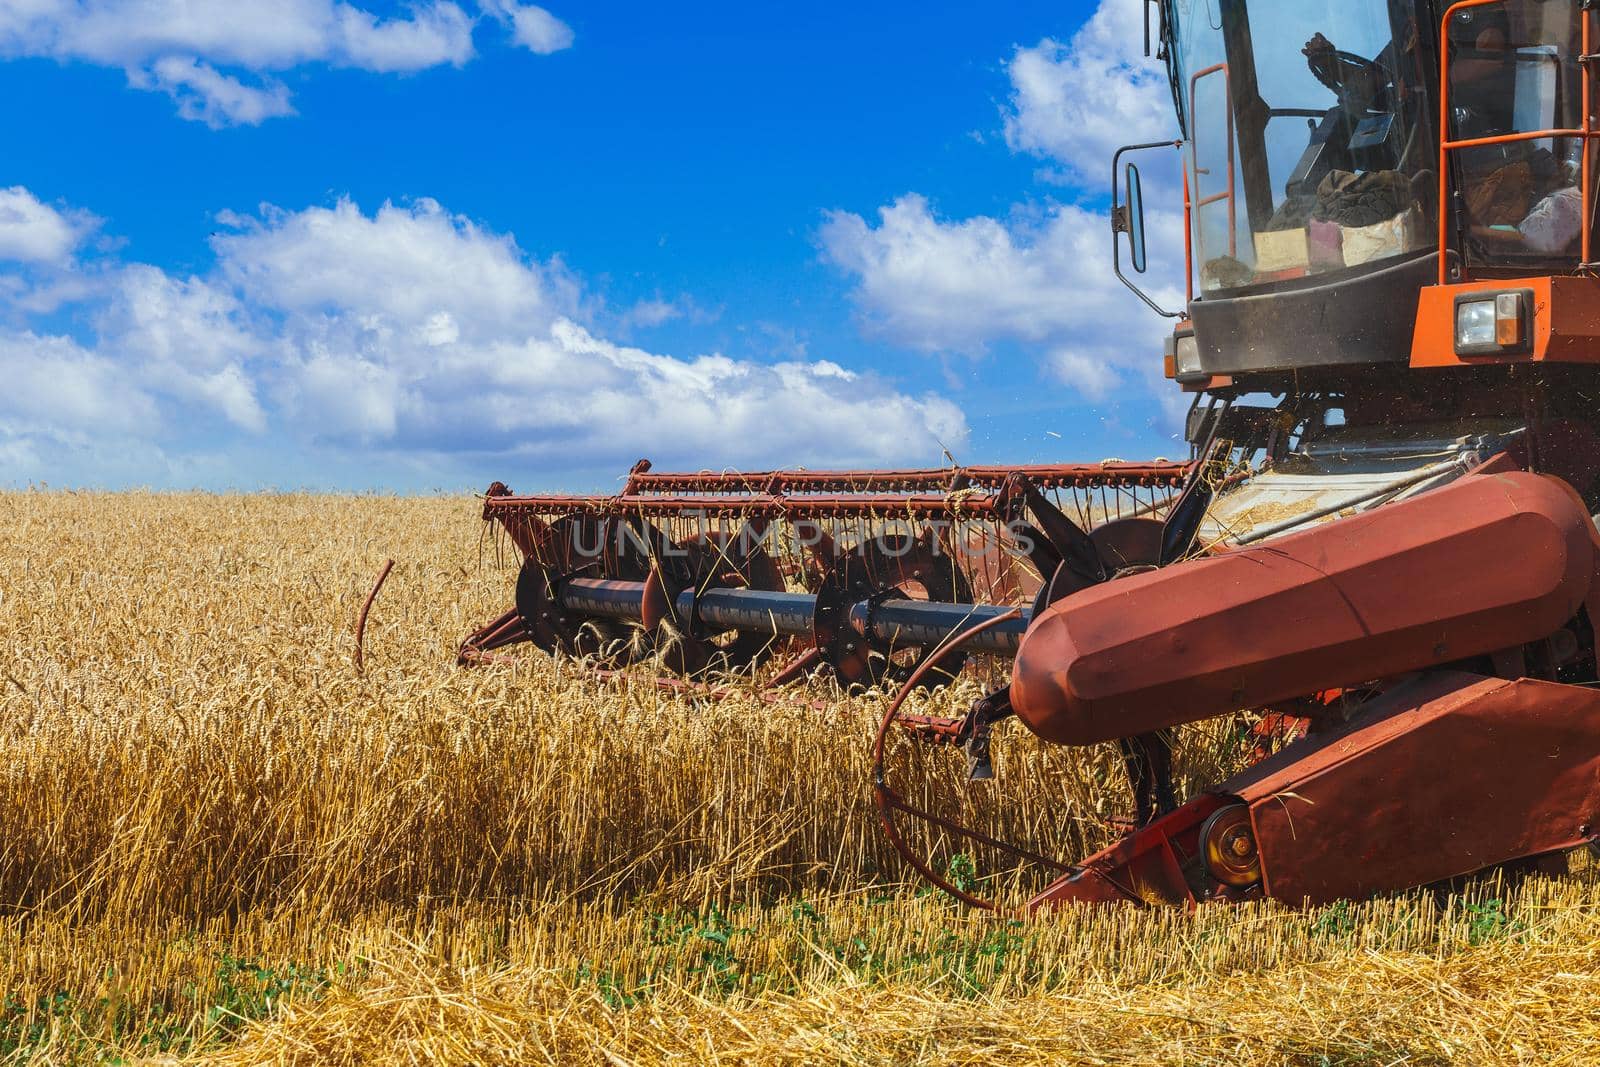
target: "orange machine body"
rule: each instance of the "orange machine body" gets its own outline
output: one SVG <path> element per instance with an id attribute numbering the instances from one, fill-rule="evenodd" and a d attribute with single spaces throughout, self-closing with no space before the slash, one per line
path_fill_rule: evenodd
<path id="1" fill-rule="evenodd" d="M 1600 278 L 1580 276 L 1543 276 L 1526 278 L 1490 280 L 1426 287 L 1421 291 L 1410 365 L 1419 369 L 1518 363 L 1563 363 L 1600 364 Z M 1532 292 L 1531 340 L 1525 351 L 1513 354 L 1458 355 L 1455 344 L 1456 300 L 1461 294 L 1515 291 L 1524 290 Z"/>

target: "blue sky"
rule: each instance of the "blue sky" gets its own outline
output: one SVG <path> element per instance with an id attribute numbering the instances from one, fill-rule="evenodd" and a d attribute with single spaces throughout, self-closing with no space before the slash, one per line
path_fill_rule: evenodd
<path id="1" fill-rule="evenodd" d="M 12 0 L 0 7 L 0 88 L 13 103 L 0 122 L 7 153 L 0 187 L 0 364 L 12 386 L 0 399 L 0 484 L 230 488 L 467 489 L 501 478 L 518 488 L 606 489 L 640 455 L 665 466 L 940 464 L 945 448 L 963 462 L 1138 458 L 1181 451 L 1172 436 L 1182 403 L 1159 378 L 1161 326 L 1111 280 L 1103 182 L 1116 144 L 1173 134 L 1161 73 L 1143 59 L 1138 0 L 1083 4 L 815 5 L 797 12 L 756 5 L 521 4 L 515 0 L 434 0 L 405 6 L 309 0 Z M 1179 246 L 1169 180 L 1149 189 L 1154 258 L 1169 260 Z"/>

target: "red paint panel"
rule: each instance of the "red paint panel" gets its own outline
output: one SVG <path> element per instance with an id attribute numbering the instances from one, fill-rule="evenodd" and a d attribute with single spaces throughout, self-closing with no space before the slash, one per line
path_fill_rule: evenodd
<path id="1" fill-rule="evenodd" d="M 1465 875 L 1521 858 L 1565 851 L 1591 841 L 1600 825 L 1600 690 L 1531 680 L 1509 681 L 1447 671 L 1418 676 L 1369 703 L 1357 721 L 1334 733 L 1300 742 L 1258 767 L 1224 783 L 1082 863 L 1078 872 L 1058 881 L 1031 902 L 1030 911 L 1073 902 L 1167 903 L 1182 906 L 1213 900 L 1247 900 L 1266 895 L 1295 906 L 1369 897 Z M 1236 799 L 1248 805 L 1262 866 L 1263 883 L 1239 890 L 1222 886 L 1204 870 L 1198 833 L 1208 816 Z"/>
<path id="2" fill-rule="evenodd" d="M 1511 682 L 1450 672 L 1427 678 L 1387 693 L 1354 730 L 1295 746 L 1273 763 L 1219 788 L 1237 794 L 1251 806 L 1267 895 L 1294 905 L 1368 896 L 1468 874 L 1515 859 L 1576 847 L 1592 838 L 1600 811 L 1600 691 L 1529 680 Z"/>
<path id="3" fill-rule="evenodd" d="M 1199 831 L 1208 817 L 1231 800 L 1208 792 L 1128 836 L 1112 846 L 1082 862 L 1078 870 L 1054 883 L 1028 903 L 1028 911 L 1048 910 L 1069 903 L 1112 903 L 1193 905 L 1199 900 L 1184 874 L 1184 866 L 1193 867 L 1196 879 L 1204 879 L 1199 869 Z M 1213 884 L 1211 892 L 1228 893 Z"/>
<path id="4" fill-rule="evenodd" d="M 1024 640 L 1014 667 L 1012 697 L 1018 715 L 1039 737 L 1062 744 L 1096 743 L 1448 663 L 1544 638 L 1571 619 L 1589 596 L 1600 561 L 1600 546 L 1588 511 L 1570 487 L 1555 479 L 1520 472 L 1468 478 L 1410 500 L 1255 547 L 1107 583 L 1068 597 L 1039 617 Z"/>

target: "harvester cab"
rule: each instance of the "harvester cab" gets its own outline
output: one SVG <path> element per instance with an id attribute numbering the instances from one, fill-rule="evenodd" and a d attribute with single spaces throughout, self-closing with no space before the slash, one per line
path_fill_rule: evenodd
<path id="1" fill-rule="evenodd" d="M 1540 333 L 1593 294 L 1569 286 L 1544 318 L 1532 314 L 1542 295 L 1495 283 L 1523 278 L 1587 278 L 1592 244 L 1590 14 L 1578 0 L 1466 0 L 1449 6 L 1403 1 L 1280 5 L 1242 0 L 1169 1 L 1154 6 L 1184 149 L 1186 223 L 1192 244 L 1187 305 L 1170 349 L 1169 374 L 1188 390 L 1245 389 L 1282 393 L 1298 384 L 1379 393 L 1409 384 L 1396 370 L 1503 363 L 1511 355 L 1529 362 L 1592 363 L 1594 337 L 1565 327 L 1552 337 Z M 1497 313 L 1491 297 L 1510 290 Z"/>
<path id="2" fill-rule="evenodd" d="M 1001 724 L 1014 717 L 1047 743 L 1120 745 L 1133 795 L 1134 829 L 1110 850 L 1074 863 L 1011 850 L 1061 875 L 1030 906 L 1072 902 L 1326 901 L 1439 882 L 1501 865 L 1558 858 L 1600 836 L 1600 532 L 1600 281 L 1594 273 L 1594 13 L 1586 0 L 1367 0 L 1286 4 L 1244 0 L 1125 0 L 1145 5 L 1151 43 L 1170 75 L 1177 136 L 1120 150 L 1113 162 L 1113 268 L 1156 312 L 1174 320 L 1165 371 L 1193 399 L 1183 460 L 880 471 L 656 472 L 642 460 L 615 496 L 517 495 L 496 482 L 483 509 L 522 559 L 514 607 L 462 644 L 462 663 L 491 662 L 518 641 L 614 669 L 645 661 L 672 673 L 657 683 L 704 695 L 779 691 L 805 681 L 895 693 L 877 737 L 874 791 L 888 833 L 922 874 L 978 905 L 906 847 L 896 821 L 918 817 L 991 848 L 1004 844 L 911 804 L 888 780 L 888 739 L 897 732 L 966 749 L 975 778 L 991 775 Z M 1172 730 L 1244 711 L 1283 726 L 1281 750 L 1236 776 L 1180 798 L 1174 788 Z M 1183 167 L 1166 210 L 1184 212 L 1185 306 L 1168 311 L 1139 284 L 1160 251 L 1145 247 L 1146 192 L 1135 154 L 1176 148 Z M 1010 662 L 986 696 L 949 718 L 904 712 L 909 694 L 946 684 L 971 662 Z"/>

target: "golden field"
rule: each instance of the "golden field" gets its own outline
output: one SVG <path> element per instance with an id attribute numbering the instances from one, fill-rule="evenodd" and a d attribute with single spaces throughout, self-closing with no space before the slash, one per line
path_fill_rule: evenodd
<path id="1" fill-rule="evenodd" d="M 1586 874 L 1510 887 L 1485 883 L 1450 901 L 1422 895 L 1302 913 L 1273 908 L 1176 912 L 1079 911 L 1019 924 L 955 908 L 913 883 L 876 825 L 868 793 L 869 744 L 883 698 L 837 699 L 828 706 L 671 698 L 638 681 L 595 682 L 580 665 L 528 654 L 520 664 L 456 669 L 458 640 L 509 605 L 511 583 L 468 498 L 88 494 L 0 493 L 0 1056 L 11 1062 L 818 1063 L 1544 1064 L 1600 1060 L 1600 887 Z M 954 755 L 900 748 L 895 773 L 913 799 L 1048 854 L 1071 858 L 1108 840 L 1125 800 L 1114 753 L 1047 749 L 1012 725 L 996 736 L 997 782 L 967 786 Z M 1179 758 L 1189 784 L 1211 780 L 1239 757 L 1241 744 L 1226 722 L 1185 735 Z M 369 621 L 364 675 L 352 665 L 354 620 L 384 559 L 398 561 Z M 1016 899 L 1028 879 L 1008 874 L 984 889 Z M 966 866 L 934 840 L 912 834 L 943 865 Z"/>

